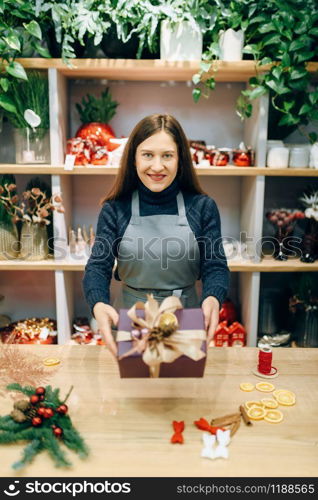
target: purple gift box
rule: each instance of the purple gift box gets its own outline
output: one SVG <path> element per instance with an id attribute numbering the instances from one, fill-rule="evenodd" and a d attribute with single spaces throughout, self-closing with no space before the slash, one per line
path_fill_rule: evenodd
<path id="1" fill-rule="evenodd" d="M 182 355 L 172 363 L 161 363 L 159 376 L 160 378 L 194 377 L 203 377 L 206 360 L 206 356 L 199 360 L 195 361 L 184 355 Z M 142 355 L 136 352 L 129 356 L 118 361 L 121 378 L 145 378 L 150 377 L 149 370 L 149 366 L 143 362 Z M 184 309 L 176 310 L 174 313 L 178 320 L 179 330 L 205 330 L 204 325 L 204 317 L 201 309 L 198 308 L 194 309 Z M 128 309 L 121 309 L 119 315 L 118 330 L 131 331 L 132 327 L 131 325 L 132 321 L 127 314 Z M 117 341 L 118 353 L 118 357 L 120 357 L 132 348 L 134 342 L 130 341 Z M 144 317 L 144 310 L 141 309 L 136 311 L 138 317 Z M 202 341 L 201 350 L 206 353 L 206 341 Z"/>

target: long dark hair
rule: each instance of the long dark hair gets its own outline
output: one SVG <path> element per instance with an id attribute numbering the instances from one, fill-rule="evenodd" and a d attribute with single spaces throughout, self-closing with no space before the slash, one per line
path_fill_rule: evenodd
<path id="1" fill-rule="evenodd" d="M 120 164 L 119 171 L 113 186 L 105 198 L 102 199 L 101 204 L 109 200 L 113 200 L 127 195 L 137 188 L 138 178 L 135 162 L 136 149 L 141 143 L 154 134 L 163 130 L 171 136 L 176 144 L 178 149 L 178 159 L 179 157 L 177 176 L 181 190 L 189 191 L 201 194 L 206 194 L 200 187 L 195 169 L 192 162 L 188 141 L 182 128 L 178 121 L 172 116 L 168 114 L 153 114 L 144 118 L 136 125 L 131 133 L 124 149 Z"/>

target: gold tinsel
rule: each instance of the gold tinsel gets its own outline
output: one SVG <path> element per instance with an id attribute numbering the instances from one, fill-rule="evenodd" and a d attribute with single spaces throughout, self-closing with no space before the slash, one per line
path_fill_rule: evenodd
<path id="1" fill-rule="evenodd" d="M 56 368 L 46 368 L 43 364 L 43 360 L 38 356 L 22 350 L 20 346 L 11 344 L 0 344 L 0 395 L 3 396 L 7 395 L 6 386 L 11 383 L 18 383 L 23 386 L 29 385 L 36 387 L 43 385 L 46 385 L 50 377 L 56 372 Z"/>

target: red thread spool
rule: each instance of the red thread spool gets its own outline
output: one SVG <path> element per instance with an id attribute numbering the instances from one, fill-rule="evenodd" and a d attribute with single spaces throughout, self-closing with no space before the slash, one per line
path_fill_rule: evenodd
<path id="1" fill-rule="evenodd" d="M 261 374 L 268 375 L 273 375 L 278 372 L 276 368 L 272 366 L 272 351 L 269 347 L 265 347 L 259 350 L 258 366 L 258 370 Z"/>

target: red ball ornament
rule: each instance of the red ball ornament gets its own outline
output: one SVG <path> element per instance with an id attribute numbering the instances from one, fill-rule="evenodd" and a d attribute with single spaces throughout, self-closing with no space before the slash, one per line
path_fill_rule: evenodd
<path id="1" fill-rule="evenodd" d="M 34 405 L 38 403 L 39 401 L 39 396 L 37 395 L 34 395 L 30 396 L 30 403 Z"/>
<path id="2" fill-rule="evenodd" d="M 44 407 L 40 407 L 37 411 L 37 414 L 41 416 L 45 416 L 46 410 L 48 410 Z"/>
<path id="3" fill-rule="evenodd" d="M 50 418 L 54 416 L 54 410 L 51 408 L 45 408 L 45 410 L 44 415 L 43 413 L 44 418 Z"/>
<path id="4" fill-rule="evenodd" d="M 33 417 L 32 420 L 32 425 L 36 427 L 36 426 L 40 426 L 42 424 L 42 420 L 41 417 Z"/>
<path id="5" fill-rule="evenodd" d="M 68 406 L 66 404 L 62 404 L 55 410 L 60 414 L 66 414 L 68 410 Z"/>
<path id="6" fill-rule="evenodd" d="M 54 435 L 57 437 L 61 437 L 63 433 L 63 430 L 59 427 L 55 427 L 53 430 Z"/>
<path id="7" fill-rule="evenodd" d="M 40 387 L 36 388 L 35 394 L 39 396 L 41 396 L 45 394 L 45 388 L 43 387 Z"/>

